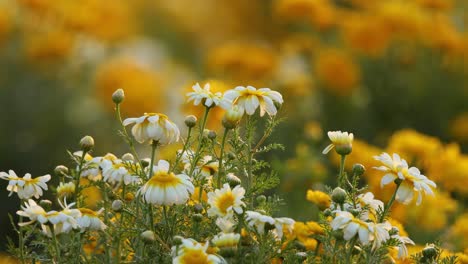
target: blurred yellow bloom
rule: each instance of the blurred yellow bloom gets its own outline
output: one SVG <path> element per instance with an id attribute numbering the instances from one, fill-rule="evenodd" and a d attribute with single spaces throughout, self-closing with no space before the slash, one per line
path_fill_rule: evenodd
<path id="1" fill-rule="evenodd" d="M 453 9 L 454 1 L 452 0 L 416 0 L 417 3 L 423 7 L 434 10 L 441 11 L 446 11 L 451 9 L 452 7 Z"/>
<path id="2" fill-rule="evenodd" d="M 386 27 L 384 21 L 379 17 L 375 15 L 370 15 L 358 13 L 351 13 L 353 14 L 346 17 L 341 24 L 343 38 L 351 48 L 360 52 L 361 53 L 372 56 L 382 56 L 390 43 L 390 33 Z"/>
<path id="3" fill-rule="evenodd" d="M 287 20 L 299 20 L 309 22 L 318 29 L 323 30 L 335 25 L 336 13 L 334 5 L 327 0 L 277 0 L 274 4 L 275 11 L 280 18 Z"/>
<path id="4" fill-rule="evenodd" d="M 25 49 L 26 57 L 32 62 L 37 64 L 58 62 L 62 61 L 68 57 L 71 53 L 73 49 L 74 45 L 74 36 L 69 32 L 68 32 L 63 29 L 56 30 L 52 30 L 47 32 L 36 32 L 25 35 Z"/>
<path id="5" fill-rule="evenodd" d="M 93 209 L 97 209 L 98 205 L 102 201 L 102 197 L 101 192 L 99 188 L 95 186 L 90 186 L 90 181 L 86 178 L 81 177 L 83 178 L 80 178 L 80 186 L 84 188 L 80 191 L 80 198 L 82 198 L 84 203 L 82 206 L 87 207 Z"/>
<path id="6" fill-rule="evenodd" d="M 427 16 L 427 15 L 414 1 L 398 0 L 394 0 L 392 1 L 380 1 L 377 10 L 377 15 L 382 18 L 389 30 L 395 35 L 404 39 L 417 40 L 422 30 L 430 21 Z"/>
<path id="7" fill-rule="evenodd" d="M 404 159 L 409 161 L 416 166 L 425 168 L 432 160 L 434 158 L 439 155 L 439 153 L 442 148 L 442 144 L 437 138 L 428 136 L 411 129 L 404 129 L 396 132 L 390 137 L 388 145 L 387 150 L 392 153 L 397 153 Z"/>
<path id="8" fill-rule="evenodd" d="M 251 82 L 260 81 L 271 76 L 275 68 L 276 62 L 276 58 L 275 54 L 271 48 L 265 45 L 241 42 L 230 42 L 212 49 L 208 55 L 207 62 L 209 71 L 215 74 L 245 83 L 251 81 Z M 256 83 L 248 83 L 252 85 Z"/>
<path id="9" fill-rule="evenodd" d="M 454 237 L 458 247 L 461 248 L 468 248 L 468 240 L 466 239 L 468 236 L 468 213 L 464 213 L 457 218 L 452 226 L 451 226 L 450 230 L 451 236 L 453 236 Z"/>
<path id="10" fill-rule="evenodd" d="M 319 122 L 315 121 L 311 121 L 307 123 L 306 124 L 304 129 L 306 137 L 311 139 L 314 141 L 320 141 L 323 137 L 323 131 L 321 126 Z"/>
<path id="11" fill-rule="evenodd" d="M 98 66 L 95 80 L 96 92 L 99 98 L 109 111 L 113 111 L 114 107 L 114 103 L 110 99 L 112 94 L 116 89 L 121 88 L 125 90 L 126 98 L 122 105 L 122 111 L 124 115 L 133 116 L 138 116 L 145 112 L 161 112 L 165 110 L 165 100 L 164 82 L 156 71 L 149 66 L 138 62 L 136 59 L 128 57 L 123 57 L 110 60 Z"/>
<path id="12" fill-rule="evenodd" d="M 323 83 L 325 88 L 326 88 L 335 95 L 343 96 L 350 95 L 360 82 L 360 69 L 354 62 L 352 57 L 344 51 L 337 49 L 331 48 L 320 51 L 315 61 L 315 73 L 319 81 Z"/>
<path id="13" fill-rule="evenodd" d="M 9 6 L 7 5 L 0 4 L 0 43 L 2 43 L 8 36 L 8 35 L 12 29 L 13 25 L 13 18 L 10 9 L 9 11 Z"/>
<path id="14" fill-rule="evenodd" d="M 306 195 L 307 200 L 315 204 L 319 207 L 319 209 L 323 210 L 331 206 L 331 199 L 329 195 L 321 191 L 308 190 L 307 193 L 307 197 Z"/>
<path id="15" fill-rule="evenodd" d="M 208 200 L 208 196 L 206 191 L 204 189 L 202 192 L 201 197 L 201 201 L 200 200 L 200 187 L 195 187 L 195 189 L 192 195 L 191 196 L 191 200 L 193 200 L 195 202 L 199 202 L 204 201 L 202 202 L 207 202 Z M 191 204 L 190 201 L 189 204 Z"/>
<path id="16" fill-rule="evenodd" d="M 457 116 L 451 121 L 450 128 L 451 135 L 457 140 L 461 142 L 468 142 L 468 112 L 463 112 Z"/>

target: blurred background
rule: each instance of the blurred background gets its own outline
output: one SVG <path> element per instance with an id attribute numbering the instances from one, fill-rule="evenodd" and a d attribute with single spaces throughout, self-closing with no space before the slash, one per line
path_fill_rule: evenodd
<path id="1" fill-rule="evenodd" d="M 328 143 L 326 132 L 331 129 L 349 131 L 355 134 L 354 150 L 348 161 L 349 169 L 356 161 L 366 165 L 365 183 L 381 199 L 388 199 L 390 190 L 378 187 L 382 175 L 371 170 L 376 164 L 372 157 L 382 151 L 397 152 L 438 184 L 436 197 L 425 200 L 421 206 L 395 207 L 391 216 L 403 224 L 412 238 L 420 245 L 438 238 L 449 250 L 460 252 L 468 248 L 468 26 L 467 0 L 236 0 L 228 1 L 206 0 L 79 0 L 0 0 L 0 171 L 14 170 L 19 175 L 29 172 L 34 176 L 51 174 L 56 165 L 70 163 L 66 150 L 75 151 L 80 137 L 92 135 L 96 142 L 95 156 L 111 152 L 120 155 L 128 150 L 119 137 L 110 96 L 118 88 L 124 88 L 126 95 L 123 111 L 125 117 L 139 116 L 145 112 L 164 112 L 182 126 L 184 114 L 201 114 L 202 109 L 184 104 L 185 94 L 195 82 L 210 82 L 212 90 L 221 91 L 240 85 L 270 88 L 281 92 L 285 100 L 281 115 L 286 118 L 273 135 L 272 141 L 283 143 L 287 149 L 265 155 L 282 177 L 281 185 L 275 192 L 283 196 L 286 204 L 279 213 L 303 221 L 317 219 L 317 207 L 306 200 L 307 190 L 323 190 L 325 185 L 335 185 L 338 159 L 335 153 L 325 156 L 320 153 Z M 14 236 L 8 217 L 19 209 L 19 201 L 6 192 L 6 181 L 0 181 L 0 251 L 6 248 L 6 236 Z M 212 114 L 208 129 L 220 130 L 220 112 Z"/>

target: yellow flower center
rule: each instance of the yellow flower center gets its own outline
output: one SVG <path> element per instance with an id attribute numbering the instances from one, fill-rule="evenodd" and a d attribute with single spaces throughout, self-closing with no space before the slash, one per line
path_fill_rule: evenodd
<path id="1" fill-rule="evenodd" d="M 181 258 L 181 263 L 188 264 L 208 264 L 211 262 L 208 260 L 208 256 L 206 253 L 199 249 L 194 249 L 196 250 L 190 249 L 185 249 L 184 254 Z"/>
<path id="2" fill-rule="evenodd" d="M 86 208 L 79 208 L 79 211 L 84 215 L 92 216 L 93 217 L 97 217 L 97 213 L 94 211 L 90 209 Z"/>
<path id="3" fill-rule="evenodd" d="M 221 212 L 221 213 L 226 214 L 228 208 L 234 205 L 235 198 L 231 191 L 219 197 L 217 202 L 217 206 Z"/>
<path id="4" fill-rule="evenodd" d="M 174 173 L 160 172 L 156 172 L 150 180 L 149 180 L 148 184 L 150 185 L 157 186 L 162 188 L 166 188 L 170 186 L 175 186 L 181 183 L 180 179 L 176 177 Z"/>

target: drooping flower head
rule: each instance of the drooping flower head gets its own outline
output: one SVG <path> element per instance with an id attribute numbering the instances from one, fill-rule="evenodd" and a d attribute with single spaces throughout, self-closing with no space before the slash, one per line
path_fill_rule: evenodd
<path id="1" fill-rule="evenodd" d="M 51 175 L 46 175 L 34 178 L 32 178 L 31 174 L 27 173 L 23 178 L 18 177 L 13 170 L 9 170 L 10 173 L 0 172 L 0 178 L 9 181 L 7 188 L 10 192 L 9 196 L 11 196 L 15 191 L 20 199 L 28 199 L 32 197 L 38 198 L 43 195 L 43 190 L 48 190 L 47 182 L 51 179 Z"/>
<path id="2" fill-rule="evenodd" d="M 243 211 L 242 207 L 246 205 L 244 203 L 242 200 L 244 197 L 245 189 L 238 185 L 232 190 L 229 184 L 225 183 L 222 189 L 218 189 L 212 192 L 208 193 L 208 202 L 210 205 L 210 209 L 208 209 L 208 216 L 219 216 L 221 217 L 232 216 L 234 211 L 238 214 L 241 214 Z"/>
<path id="3" fill-rule="evenodd" d="M 210 84 L 206 83 L 202 89 L 198 82 L 192 86 L 193 92 L 187 93 L 188 98 L 188 102 L 193 101 L 195 107 L 201 103 L 207 107 L 219 106 L 225 109 L 229 109 L 231 106 L 231 102 L 225 98 L 223 96 L 221 92 L 217 92 L 213 93 L 210 89 Z"/>
<path id="4" fill-rule="evenodd" d="M 107 228 L 107 227 L 99 217 L 99 215 L 103 212 L 103 208 L 97 212 L 87 208 L 80 208 L 78 209 L 81 213 L 81 216 L 76 219 L 78 224 L 81 228 L 82 232 L 86 230 L 103 230 Z"/>
<path id="5" fill-rule="evenodd" d="M 157 166 L 153 166 L 153 176 L 140 188 L 139 192 L 147 203 L 161 205 L 184 204 L 190 198 L 190 194 L 194 192 L 194 187 L 189 177 L 184 174 L 180 174 L 176 175 L 169 171 L 169 163 L 164 160 L 160 160 Z"/>
<path id="6" fill-rule="evenodd" d="M 73 229 L 79 228 L 77 221 L 78 218 L 81 217 L 81 212 L 77 209 L 72 208 L 76 203 L 67 204 L 65 200 L 63 204 L 59 199 L 59 203 L 62 208 L 62 211 L 51 211 L 47 212 L 45 216 L 50 224 L 54 225 L 53 226 L 54 233 L 52 233 L 50 225 L 43 224 L 42 227 L 43 232 L 48 236 L 52 236 L 53 234 L 57 235 L 63 233 L 67 233 Z"/>
<path id="7" fill-rule="evenodd" d="M 165 144 L 170 144 L 179 140 L 180 132 L 177 126 L 172 122 L 169 119 L 166 115 L 158 113 L 145 113 L 144 116 L 137 118 L 128 118 L 123 121 L 123 125 L 126 126 L 130 124 L 135 124 L 132 128 L 132 133 L 135 138 L 138 142 L 143 143 L 150 140 L 156 141 L 160 144 L 167 145 Z"/>
<path id="8" fill-rule="evenodd" d="M 172 253 L 174 257 L 172 263 L 175 264 L 211 264 L 224 263 L 222 258 L 212 254 L 208 254 L 207 251 L 209 243 L 202 244 L 192 239 L 183 239 L 182 244 L 178 247 L 172 247 Z"/>
<path id="9" fill-rule="evenodd" d="M 28 222 L 19 223 L 19 226 L 24 226 L 30 224 L 31 224 L 37 221 L 42 224 L 46 223 L 48 220 L 46 217 L 46 211 L 33 200 L 29 199 L 21 208 L 23 210 L 19 210 L 18 209 L 17 214 L 24 217 L 27 217 L 31 220 Z"/>
<path id="10" fill-rule="evenodd" d="M 352 144 L 354 137 L 353 133 L 344 132 L 338 131 L 328 131 L 328 136 L 332 143 L 325 148 L 322 153 L 326 154 L 335 147 L 336 152 L 341 155 L 345 155 L 349 154 L 352 150 Z"/>
<path id="11" fill-rule="evenodd" d="M 58 198 L 72 197 L 75 192 L 76 187 L 74 183 L 73 182 L 69 182 L 67 183 L 61 182 L 57 188 L 56 189 L 57 194 Z"/>
<path id="12" fill-rule="evenodd" d="M 422 191 L 427 195 L 434 195 L 433 191 L 430 187 L 436 187 L 436 184 L 425 176 L 415 167 L 410 167 L 409 169 L 407 162 L 397 154 L 393 154 L 393 158 L 387 153 L 382 153 L 381 155 L 373 157 L 377 160 L 380 161 L 385 165 L 379 167 L 375 167 L 375 169 L 382 171 L 386 173 L 381 180 L 381 187 L 395 181 L 397 179 L 401 180 L 401 183 L 396 194 L 396 200 L 404 204 L 408 204 L 413 200 L 414 192 L 418 192 L 417 206 L 422 202 Z"/>
<path id="13" fill-rule="evenodd" d="M 249 115 L 253 115 L 255 113 L 256 109 L 260 107 L 260 116 L 264 116 L 265 112 L 272 116 L 277 115 L 277 109 L 274 103 L 282 104 L 283 100 L 282 96 L 279 92 L 273 91 L 268 88 L 263 88 L 257 89 L 252 86 L 242 87 L 244 86 L 239 86 L 234 89 L 225 92 L 224 97 L 228 100 L 233 102 L 233 105 L 238 105 L 239 109 L 242 113 L 246 112 L 248 116 Z"/>

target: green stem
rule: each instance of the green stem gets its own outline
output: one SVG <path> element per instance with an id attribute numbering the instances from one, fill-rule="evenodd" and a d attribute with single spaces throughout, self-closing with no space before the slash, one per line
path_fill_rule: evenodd
<path id="1" fill-rule="evenodd" d="M 167 232 L 167 237 L 166 241 L 170 239 L 168 238 L 171 238 L 171 234 L 170 230 L 169 219 L 167 215 L 167 206 L 165 205 L 163 205 L 163 213 L 164 221 L 166 226 Z"/>
<path id="2" fill-rule="evenodd" d="M 390 211 L 391 208 L 395 200 L 397 192 L 402 182 L 401 180 L 397 179 L 395 183 L 396 183 L 396 188 L 394 192 L 387 205 L 385 205 L 384 210 L 384 211 L 381 216 L 379 220 L 380 224 L 381 223 L 383 222 Z"/>
<path id="3" fill-rule="evenodd" d="M 194 176 L 192 175 L 199 160 L 201 156 L 200 154 L 203 144 L 202 145 L 203 139 L 203 132 L 205 128 L 206 124 L 206 123 L 210 109 L 211 108 L 206 107 L 205 110 L 204 116 L 201 125 L 200 123 L 199 140 L 199 144 L 195 153 L 193 154 L 195 155 L 193 160 L 192 161 L 189 176 L 192 177 Z"/>
<path id="4" fill-rule="evenodd" d="M 108 205 L 109 199 L 105 181 L 104 183 L 103 181 L 102 183 L 102 187 L 104 196 L 104 222 L 106 226 L 109 226 Z M 108 239 L 106 234 L 104 234 L 105 238 L 105 244 L 106 260 L 108 264 L 110 261 L 110 250 L 108 242 L 107 244 L 107 239 Z"/>
<path id="5" fill-rule="evenodd" d="M 340 170 L 339 174 L 338 183 L 339 187 L 346 189 L 345 188 L 345 184 L 346 180 L 345 178 L 344 171 L 345 165 L 346 155 L 341 155 Z"/>
<path id="6" fill-rule="evenodd" d="M 186 141 L 183 147 L 182 151 L 178 156 L 177 154 L 176 160 L 174 164 L 173 169 L 177 168 L 181 159 L 181 158 L 187 149 L 188 147 L 191 135 L 192 129 L 193 128 L 189 127 Z"/>
<path id="7" fill-rule="evenodd" d="M 159 144 L 159 142 L 153 140 L 151 144 L 152 149 L 151 152 L 151 159 L 150 164 L 149 173 L 147 177 L 150 180 L 153 174 L 153 168 L 156 150 Z M 153 211 L 153 207 L 152 204 L 148 204 L 149 218 L 148 220 L 151 230 L 154 231 Z"/>
<path id="8" fill-rule="evenodd" d="M 56 253 L 56 257 L 57 263 L 61 263 L 61 255 L 59 246 L 57 238 L 55 232 L 54 227 L 52 227 L 51 230 L 52 235 L 54 243 L 54 245 Z"/>
<path id="9" fill-rule="evenodd" d="M 19 239 L 20 255 L 20 259 L 22 264 L 25 264 L 24 249 L 24 242 L 23 231 L 23 227 L 21 226 L 19 226 Z M 19 218 L 19 223 L 22 223 L 23 221 L 23 216 L 20 215 Z"/>
<path id="10" fill-rule="evenodd" d="M 247 178 L 248 176 L 247 183 L 247 188 L 246 193 L 249 193 L 252 183 L 252 161 L 253 157 L 252 148 L 252 135 L 251 120 L 251 116 L 247 115 L 246 119 L 247 123 L 246 127 L 247 129 L 247 145 L 248 143 L 247 154 L 248 161 L 247 168 Z M 253 197 L 252 199 L 252 205 L 253 203 Z"/>
<path id="11" fill-rule="evenodd" d="M 79 191 L 79 185 L 81 174 L 83 167 L 85 159 L 85 157 L 87 153 L 86 151 L 82 151 L 82 154 L 80 158 L 80 162 L 78 168 L 77 174 L 75 177 L 75 187 L 74 200 L 76 203 L 76 207 L 79 208 L 79 203 L 78 199 Z"/>
<path id="12" fill-rule="evenodd" d="M 229 130 L 230 129 L 226 128 L 223 135 L 221 146 L 219 162 L 219 166 L 217 184 L 218 188 L 221 188 L 221 179 L 224 175 L 223 164 L 223 160 L 225 143 Z"/>
<path id="13" fill-rule="evenodd" d="M 123 124 L 122 117 L 121 118 L 120 104 L 116 104 L 116 116 L 118 121 L 121 126 L 122 132 L 124 136 L 126 141 L 129 146 L 131 152 L 137 161 L 140 165 L 140 168 L 143 168 L 141 161 L 135 149 L 133 140 L 132 139 L 128 134 L 126 128 Z"/>

